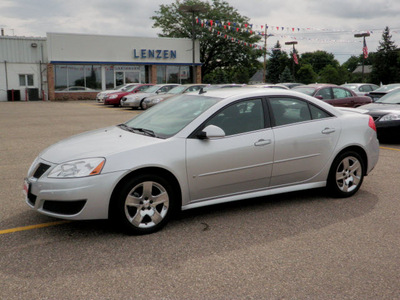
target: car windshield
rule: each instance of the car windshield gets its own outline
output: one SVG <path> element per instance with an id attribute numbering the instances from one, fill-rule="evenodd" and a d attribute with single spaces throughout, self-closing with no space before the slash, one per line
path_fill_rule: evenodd
<path id="1" fill-rule="evenodd" d="M 400 88 L 400 84 L 388 84 L 390 85 L 386 85 L 379 88 L 374 91 L 375 92 L 387 92 L 397 88 Z"/>
<path id="2" fill-rule="evenodd" d="M 180 94 L 184 92 L 184 90 L 185 90 L 189 87 L 185 86 L 176 86 L 178 87 L 172 88 L 169 92 L 168 90 L 168 94 Z"/>
<path id="3" fill-rule="evenodd" d="M 378 100 L 377 99 L 376 103 L 389 104 L 400 104 L 400 89 L 389 93 L 382 97 Z"/>
<path id="4" fill-rule="evenodd" d="M 355 85 L 342 85 L 342 86 L 352 90 L 355 91 L 357 88 L 357 86 Z"/>
<path id="5" fill-rule="evenodd" d="M 149 93 L 154 93 L 162 87 L 162 85 L 155 85 L 145 90 L 147 91 L 144 92 Z"/>
<path id="6" fill-rule="evenodd" d="M 136 85 L 130 85 L 125 87 L 120 91 L 125 92 L 129 92 L 133 90 L 138 86 Z"/>
<path id="7" fill-rule="evenodd" d="M 151 132 L 154 137 L 167 138 L 173 136 L 208 109 L 219 101 L 221 98 L 209 97 L 202 95 L 194 95 L 182 94 L 181 96 L 177 96 L 159 104 L 135 117 L 124 124 L 127 129 L 138 130 L 146 133 Z"/>
<path id="8" fill-rule="evenodd" d="M 303 93 L 307 95 L 313 95 L 314 91 L 315 93 L 315 88 L 309 87 L 296 87 L 291 90 L 296 91 Z"/>

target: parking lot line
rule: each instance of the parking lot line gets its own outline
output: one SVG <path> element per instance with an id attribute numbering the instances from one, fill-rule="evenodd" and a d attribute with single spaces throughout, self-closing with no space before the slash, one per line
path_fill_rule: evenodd
<path id="1" fill-rule="evenodd" d="M 380 149 L 388 150 L 399 151 L 400 151 L 400 149 L 387 147 L 382 147 L 381 145 Z"/>
<path id="2" fill-rule="evenodd" d="M 62 221 L 58 221 L 45 223 L 27 226 L 21 227 L 12 228 L 10 229 L 0 230 L 0 235 L 4 234 L 17 232 L 20 231 L 30 230 L 47 227 L 59 225 L 67 223 L 69 223 L 72 221 L 63 220 Z"/>

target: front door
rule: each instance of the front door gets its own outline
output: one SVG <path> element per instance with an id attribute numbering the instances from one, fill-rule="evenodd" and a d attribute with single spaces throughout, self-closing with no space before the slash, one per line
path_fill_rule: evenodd
<path id="1" fill-rule="evenodd" d="M 274 145 L 272 129 L 265 125 L 265 118 L 262 99 L 252 99 L 236 103 L 224 109 L 208 121 L 204 126 L 213 125 L 220 127 L 225 131 L 226 136 L 222 138 L 201 140 L 195 138 L 187 140 L 187 169 L 190 189 L 191 203 L 224 196 L 229 196 L 244 192 L 264 189 L 268 187 L 272 168 Z"/>

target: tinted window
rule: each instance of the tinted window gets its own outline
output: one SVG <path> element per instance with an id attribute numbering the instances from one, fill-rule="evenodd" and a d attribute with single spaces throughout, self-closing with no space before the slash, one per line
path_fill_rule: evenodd
<path id="1" fill-rule="evenodd" d="M 222 110 L 208 121 L 205 126 L 211 125 L 215 125 L 223 129 L 227 136 L 251 131 L 258 130 L 264 128 L 264 114 L 261 99 L 255 99 L 253 100 L 248 100 L 233 104 Z"/>
<path id="2" fill-rule="evenodd" d="M 310 110 L 307 102 L 298 99 L 290 98 L 274 98 L 270 99 L 270 103 L 276 126 L 290 124 L 299 122 L 308 121 L 312 119 Z"/>
<path id="3" fill-rule="evenodd" d="M 345 98 L 352 97 L 352 94 L 348 91 L 344 89 L 340 88 L 332 88 L 334 97 L 334 99 L 340 99 Z"/>
<path id="4" fill-rule="evenodd" d="M 333 99 L 331 92 L 331 88 L 324 88 L 320 90 L 316 93 L 316 95 L 314 96 L 319 96 L 323 98 L 321 99 Z"/>

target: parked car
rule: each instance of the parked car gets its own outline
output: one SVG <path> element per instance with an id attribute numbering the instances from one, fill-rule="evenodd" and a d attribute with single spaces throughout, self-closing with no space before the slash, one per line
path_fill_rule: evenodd
<path id="1" fill-rule="evenodd" d="M 261 84 L 249 85 L 249 87 L 262 88 L 272 88 L 285 89 L 289 89 L 289 88 L 283 85 L 279 84 L 275 84 L 263 83 L 265 84 Z"/>
<path id="2" fill-rule="evenodd" d="M 75 92 L 73 91 L 82 92 L 93 92 L 97 90 L 89 88 L 82 86 L 71 86 L 66 88 L 65 88 L 60 91 L 67 91 L 69 92 L 71 91 Z"/>
<path id="3" fill-rule="evenodd" d="M 96 96 L 97 103 L 98 102 L 103 104 L 104 98 L 107 94 L 112 93 L 119 91 L 121 91 L 130 87 L 130 86 L 135 85 L 135 83 L 132 83 L 128 84 L 120 85 L 112 89 L 106 90 L 99 92 Z"/>
<path id="4" fill-rule="evenodd" d="M 183 94 L 169 99 L 138 115 L 125 123 L 81 134 L 59 142 L 42 151 L 29 168 L 24 184 L 27 204 L 36 211 L 49 216 L 72 220 L 111 218 L 122 225 L 129 233 L 144 234 L 155 232 L 164 226 L 175 212 L 203 206 L 307 189 L 326 187 L 330 195 L 337 197 L 350 197 L 360 189 L 364 176 L 368 175 L 377 163 L 379 155 L 379 145 L 372 116 L 341 110 L 312 97 L 287 90 L 276 89 L 230 88 Z"/>
<path id="5" fill-rule="evenodd" d="M 342 84 L 341 86 L 349 89 L 356 93 L 359 96 L 367 96 L 369 92 L 371 92 L 379 88 L 379 86 L 374 84 L 364 83 L 348 83 L 346 84 Z"/>
<path id="6" fill-rule="evenodd" d="M 369 93 L 368 94 L 369 97 L 375 102 L 385 95 L 394 91 L 398 89 L 400 89 L 400 84 L 387 84 L 389 85 L 384 85 L 377 89 Z"/>
<path id="7" fill-rule="evenodd" d="M 324 84 L 311 84 L 293 88 L 292 90 L 300 92 L 314 97 L 330 104 L 334 106 L 343 107 L 356 107 L 373 102 L 369 97 L 365 96 L 358 96 L 352 91 L 346 88 L 334 85 Z"/>
<path id="8" fill-rule="evenodd" d="M 109 93 L 104 96 L 104 105 L 109 105 L 120 106 L 120 102 L 121 98 L 128 95 L 137 93 L 144 92 L 149 88 L 155 84 L 135 84 L 134 85 L 130 85 L 130 86 L 125 88 L 121 91 L 113 92 L 114 93 Z"/>
<path id="9" fill-rule="evenodd" d="M 394 91 L 383 96 L 374 103 L 368 104 L 357 108 L 364 113 L 368 114 L 373 117 L 377 128 L 378 138 L 384 141 L 400 141 L 400 88 Z"/>
<path id="10" fill-rule="evenodd" d="M 301 83 L 295 83 L 291 82 L 289 83 L 280 83 L 280 85 L 283 85 L 289 88 L 290 89 L 294 88 L 295 87 L 305 85 Z"/>
<path id="11" fill-rule="evenodd" d="M 134 109 L 137 108 L 142 108 L 143 100 L 148 97 L 156 95 L 164 94 L 166 93 L 173 88 L 179 85 L 180 84 L 159 84 L 151 87 L 144 92 L 139 93 L 122 97 L 120 102 L 121 106 L 126 107 L 130 107 Z"/>
<path id="12" fill-rule="evenodd" d="M 152 96 L 145 98 L 142 105 L 142 108 L 145 109 L 149 108 L 153 106 L 174 96 L 185 93 L 197 91 L 206 86 L 205 84 L 187 84 L 183 85 L 180 85 L 173 88 L 165 94 Z"/>

